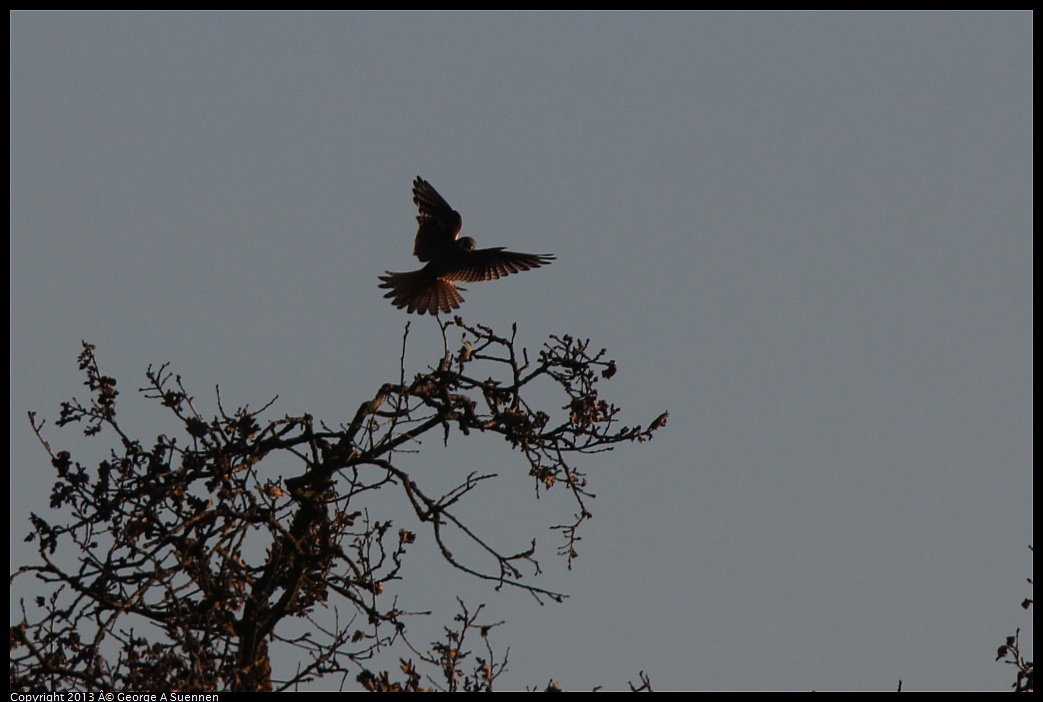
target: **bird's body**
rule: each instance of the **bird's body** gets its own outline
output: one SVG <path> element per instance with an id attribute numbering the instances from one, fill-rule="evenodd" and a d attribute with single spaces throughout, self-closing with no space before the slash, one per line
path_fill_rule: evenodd
<path id="1" fill-rule="evenodd" d="M 427 264 L 420 270 L 403 273 L 386 272 L 379 287 L 390 290 L 384 296 L 391 299 L 394 305 L 410 312 L 436 314 L 458 308 L 463 301 L 460 290 L 452 281 L 475 282 L 497 279 L 504 276 L 549 264 L 554 256 L 510 252 L 501 247 L 476 249 L 475 239 L 459 236 L 462 226 L 462 218 L 438 193 L 429 183 L 417 176 L 413 185 L 414 201 L 420 211 L 417 217 L 419 226 L 414 245 L 414 253 L 420 261 Z"/>

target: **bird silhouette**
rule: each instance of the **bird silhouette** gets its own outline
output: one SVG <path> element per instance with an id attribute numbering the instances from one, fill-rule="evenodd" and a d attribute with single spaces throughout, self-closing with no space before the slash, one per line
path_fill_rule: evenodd
<path id="1" fill-rule="evenodd" d="M 395 306 L 417 314 L 449 312 L 465 301 L 459 292 L 464 291 L 452 281 L 475 282 L 498 279 L 504 276 L 549 264 L 556 257 L 507 251 L 502 247 L 477 249 L 474 238 L 459 236 L 462 226 L 462 218 L 428 182 L 418 176 L 413 182 L 413 199 L 419 210 L 417 218 L 419 226 L 414 245 L 414 255 L 427 265 L 418 271 L 399 273 L 387 271 L 381 278 L 380 288 L 390 290 L 383 297 L 391 299 Z"/>

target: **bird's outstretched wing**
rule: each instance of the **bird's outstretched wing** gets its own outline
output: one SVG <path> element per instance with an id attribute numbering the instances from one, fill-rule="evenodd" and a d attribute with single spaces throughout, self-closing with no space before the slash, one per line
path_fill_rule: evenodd
<path id="1" fill-rule="evenodd" d="M 441 273 L 440 277 L 449 280 L 468 282 L 478 282 L 498 279 L 507 275 L 536 268 L 550 263 L 555 257 L 551 255 L 542 255 L 512 252 L 504 250 L 502 246 L 466 252 L 461 252 L 453 258 L 451 266 Z"/>
<path id="2" fill-rule="evenodd" d="M 414 253 L 421 261 L 426 262 L 438 257 L 451 247 L 462 229 L 462 218 L 429 183 L 418 176 L 413 183 L 413 199 L 419 210 L 417 218 L 419 225 L 414 246 Z"/>
<path id="3" fill-rule="evenodd" d="M 404 273 L 387 272 L 385 276 L 380 276 L 381 283 L 379 287 L 390 290 L 384 296 L 391 299 L 394 305 L 410 312 L 436 314 L 458 308 L 464 300 L 460 293 L 461 289 L 451 281 L 478 282 L 495 279 L 548 264 L 554 260 L 554 256 L 529 254 L 506 251 L 501 248 L 490 248 L 474 251 L 458 251 L 451 258 L 432 263 L 417 271 Z"/>

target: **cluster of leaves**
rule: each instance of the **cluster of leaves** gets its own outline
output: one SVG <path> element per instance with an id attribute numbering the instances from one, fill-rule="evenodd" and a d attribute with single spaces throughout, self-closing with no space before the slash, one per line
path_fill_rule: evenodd
<path id="1" fill-rule="evenodd" d="M 1011 687 L 1018 692 L 1034 692 L 1033 681 L 1033 675 L 1034 669 L 1033 662 L 1025 659 L 1021 653 L 1020 644 L 1020 628 L 1018 628 L 1013 636 L 1006 637 L 1005 643 L 997 649 L 996 661 L 1002 660 L 1007 664 L 1015 666 L 1017 673 L 1015 682 Z M 1020 605 L 1026 610 L 1031 609 L 1033 602 L 1033 598 L 1025 598 Z M 1029 585 L 1033 584 L 1032 578 L 1028 578 Z"/>
<path id="2" fill-rule="evenodd" d="M 34 513 L 29 540 L 36 541 L 40 562 L 22 567 L 12 576 L 33 575 L 48 593 L 22 605 L 21 620 L 11 627 L 11 690 L 54 690 L 67 686 L 143 690 L 288 690 L 328 676 L 372 690 L 418 689 L 491 690 L 507 663 L 493 655 L 487 634 L 501 623 L 484 624 L 464 606 L 442 640 L 422 650 L 408 640 L 407 611 L 385 593 L 388 583 L 401 578 L 403 562 L 419 534 L 374 516 L 370 495 L 381 490 L 398 491 L 447 564 L 478 578 L 525 591 L 538 599 L 562 600 L 563 595 L 522 580 L 523 571 L 539 572 L 535 539 L 515 553 L 498 550 L 458 514 L 459 503 L 496 474 L 474 472 L 450 490 L 432 492 L 400 465 L 399 456 L 429 432 L 498 434 L 525 457 L 538 492 L 564 489 L 577 504 L 573 520 L 555 527 L 564 537 L 559 551 L 572 566 L 580 527 L 590 516 L 588 482 L 573 462 L 576 455 L 609 450 L 622 443 L 647 440 L 667 421 L 665 413 L 645 428 L 619 425 L 618 408 L 599 397 L 598 382 L 615 374 L 615 363 L 572 336 L 551 337 L 534 361 L 509 338 L 482 326 L 467 326 L 459 317 L 442 325 L 462 330 L 462 349 L 446 354 L 436 368 L 405 380 L 406 327 L 398 382 L 383 384 L 346 424 L 331 428 L 307 415 L 265 420 L 269 406 L 225 411 L 218 392 L 216 416 L 204 416 L 180 380 L 166 365 L 148 369 L 144 396 L 161 404 L 176 419 L 180 431 L 144 442 L 126 433 L 118 420 L 116 380 L 100 372 L 93 346 L 84 343 L 80 360 L 90 400 L 64 402 L 57 426 L 81 425 L 86 436 L 112 434 L 118 444 L 93 469 L 76 461 L 68 451 L 52 449 L 34 412 L 29 418 L 57 473 L 49 506 L 65 516 L 55 525 Z M 528 389 L 547 379 L 565 396 L 565 404 L 549 410 L 530 405 Z M 369 669 L 376 655 L 397 645 L 408 650 L 397 673 Z M 458 558 L 447 546 L 447 534 L 471 541 L 486 560 Z M 297 669 L 273 671 L 269 646 L 292 647 Z M 263 462 L 295 466 L 287 479 L 263 478 L 257 467 Z M 477 631 L 481 654 L 464 649 Z"/>

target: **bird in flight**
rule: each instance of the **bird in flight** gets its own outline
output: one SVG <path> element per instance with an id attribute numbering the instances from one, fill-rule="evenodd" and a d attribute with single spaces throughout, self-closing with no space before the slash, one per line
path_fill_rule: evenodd
<path id="1" fill-rule="evenodd" d="M 555 257 L 551 255 L 541 255 L 511 252 L 501 247 L 477 249 L 475 240 L 470 237 L 459 237 L 462 225 L 461 215 L 449 205 L 429 183 L 418 176 L 413 182 L 413 199 L 419 210 L 417 218 L 419 226 L 414 245 L 414 255 L 426 265 L 420 270 L 402 273 L 388 272 L 380 278 L 380 288 L 390 290 L 383 296 L 391 299 L 394 305 L 409 312 L 436 314 L 458 308 L 464 300 L 460 293 L 463 289 L 456 286 L 453 281 L 476 282 L 499 279 L 504 276 L 549 264 Z"/>

